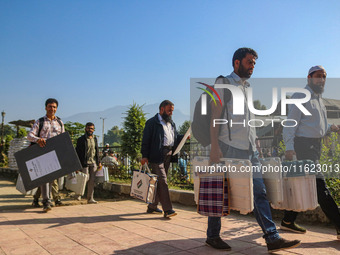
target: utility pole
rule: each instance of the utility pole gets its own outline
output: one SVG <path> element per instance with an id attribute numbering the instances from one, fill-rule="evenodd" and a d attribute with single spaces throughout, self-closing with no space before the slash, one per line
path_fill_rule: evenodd
<path id="1" fill-rule="evenodd" d="M 99 118 L 103 120 L 102 131 L 102 147 L 106 146 L 104 144 L 104 121 L 106 118 L 101 117 Z"/>
<path id="2" fill-rule="evenodd" d="M 1 134 L 0 149 L 0 162 L 3 162 L 4 160 L 4 155 L 3 153 L 4 149 L 4 145 L 5 145 L 3 140 L 4 134 L 4 123 L 5 113 L 3 110 L 1 113 L 2 118 L 1 129 Z"/>
<path id="3" fill-rule="evenodd" d="M 0 140 L 1 144 L 3 143 L 4 129 L 4 124 L 5 112 L 3 111 L 1 112 L 2 118 L 1 133 L 1 142 Z"/>

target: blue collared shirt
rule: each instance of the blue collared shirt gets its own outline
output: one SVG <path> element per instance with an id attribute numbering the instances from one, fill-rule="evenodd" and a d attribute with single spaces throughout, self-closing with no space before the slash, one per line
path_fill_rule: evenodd
<path id="1" fill-rule="evenodd" d="M 303 104 L 304 106 L 312 115 L 305 115 L 293 104 L 289 106 L 288 114 L 287 119 L 294 119 L 298 124 L 294 127 L 283 127 L 283 138 L 286 146 L 286 150 L 294 150 L 294 137 L 296 136 L 300 137 L 315 138 L 321 138 L 325 136 L 330 126 L 327 121 L 327 112 L 322 100 L 321 94 L 317 94 L 307 85 L 305 89 L 309 90 L 311 94 L 311 100 Z M 292 98 L 304 98 L 306 94 L 300 93 L 294 93 Z M 287 125 L 293 125 L 293 122 L 287 121 Z"/>
<path id="2" fill-rule="evenodd" d="M 250 119 L 254 119 L 254 115 L 250 112 L 248 108 L 247 93 L 247 89 L 250 85 L 248 81 L 243 81 L 236 73 L 232 72 L 231 74 L 226 77 L 229 81 L 231 85 L 234 85 L 238 87 L 242 90 L 245 97 L 244 103 L 245 115 L 233 115 L 233 98 L 227 103 L 228 115 L 228 119 L 230 128 L 231 136 L 231 141 L 229 138 L 228 125 L 222 125 L 220 131 L 219 140 L 228 145 L 238 149 L 245 150 L 249 150 L 250 144 L 253 151 L 256 151 L 255 138 L 256 140 L 256 132 L 255 127 L 249 127 L 248 122 Z M 215 89 L 220 96 L 223 107 L 224 105 L 224 89 Z M 215 84 L 223 84 L 223 79 L 218 79 Z M 222 118 L 227 119 L 227 111 Z M 213 96 L 217 99 L 216 95 Z M 245 123 L 243 124 L 239 123 Z"/>

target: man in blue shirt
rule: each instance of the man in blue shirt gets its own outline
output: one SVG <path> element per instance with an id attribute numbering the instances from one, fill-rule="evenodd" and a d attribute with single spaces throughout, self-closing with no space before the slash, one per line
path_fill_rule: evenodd
<path id="1" fill-rule="evenodd" d="M 338 132 L 339 128 L 334 125 L 329 125 L 327 121 L 327 112 L 322 100 L 322 94 L 324 90 L 326 78 L 326 71 L 321 65 L 311 67 L 308 73 L 308 83 L 305 88 L 311 92 L 311 99 L 303 105 L 312 115 L 305 115 L 294 105 L 290 105 L 287 118 L 295 120 L 298 124 L 294 127 L 284 127 L 283 132 L 283 137 L 286 147 L 285 156 L 287 160 L 292 160 L 294 154 L 300 160 L 308 159 L 313 161 L 317 164 L 321 155 L 321 139 L 330 131 Z M 318 173 L 316 181 L 318 202 L 325 215 L 332 221 L 336 228 L 337 232 L 337 237 L 340 241 L 340 216 L 338 208 L 326 184 L 324 177 L 322 173 Z M 285 211 L 284 217 L 281 223 L 281 229 L 288 230 L 298 233 L 307 233 L 305 229 L 295 223 L 298 213 L 293 211 Z M 291 98 L 299 98 L 304 97 L 304 94 L 296 93 Z"/>

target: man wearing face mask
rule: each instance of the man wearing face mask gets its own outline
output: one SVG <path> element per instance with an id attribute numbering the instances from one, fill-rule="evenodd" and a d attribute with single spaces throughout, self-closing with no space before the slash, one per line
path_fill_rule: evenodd
<path id="1" fill-rule="evenodd" d="M 87 202 L 90 204 L 95 204 L 98 202 L 94 200 L 94 193 L 95 173 L 96 169 L 101 166 L 99 159 L 99 152 L 97 138 L 93 134 L 95 127 L 93 123 L 87 122 L 85 128 L 85 134 L 79 138 L 78 138 L 76 147 L 76 151 L 78 155 L 80 161 L 83 167 L 82 172 L 89 176 L 87 184 Z M 81 196 L 77 199 L 80 200 Z"/>
<path id="2" fill-rule="evenodd" d="M 311 92 L 311 99 L 303 105 L 312 115 L 305 115 L 294 105 L 290 105 L 287 119 L 294 119 L 298 124 L 294 127 L 283 127 L 283 137 L 286 147 L 285 156 L 287 160 L 292 160 L 295 154 L 298 160 L 303 160 L 308 159 L 314 161 L 317 165 L 321 155 L 321 141 L 324 136 L 331 131 L 335 132 L 339 131 L 338 126 L 328 124 L 327 119 L 327 112 L 322 100 L 322 94 L 324 90 L 327 75 L 325 70 L 321 65 L 310 67 L 308 74 L 308 85 L 304 88 Z M 332 221 L 336 228 L 337 232 L 337 237 L 340 241 L 340 216 L 338 208 L 326 184 L 323 174 L 318 172 L 316 180 L 318 202 L 325 215 Z M 293 211 L 285 211 L 284 217 L 281 223 L 281 229 L 304 234 L 306 230 L 295 223 L 298 213 Z M 302 98 L 306 96 L 301 93 L 295 93 L 291 98 Z"/>
<path id="3" fill-rule="evenodd" d="M 162 213 L 162 210 L 157 208 L 158 202 L 161 202 L 164 213 L 164 217 L 171 217 L 177 215 L 173 209 L 169 194 L 167 179 L 167 173 L 170 165 L 172 152 L 184 136 L 177 134 L 175 123 L 172 120 L 172 114 L 174 110 L 174 104 L 168 100 L 164 100 L 159 107 L 159 113 L 147 121 L 144 128 L 141 152 L 143 157 L 141 161 L 142 165 L 150 163 L 150 166 L 154 174 L 158 175 L 158 182 L 155 202 L 148 205 L 147 213 Z"/>

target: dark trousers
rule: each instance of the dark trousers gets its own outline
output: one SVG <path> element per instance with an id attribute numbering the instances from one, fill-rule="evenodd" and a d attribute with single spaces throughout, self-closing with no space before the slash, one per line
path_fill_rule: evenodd
<path id="1" fill-rule="evenodd" d="M 338 230 L 340 230 L 340 215 L 338 207 L 335 202 L 326 184 L 324 177 L 322 173 L 318 173 L 316 180 L 317 192 L 318 202 L 322 210 L 325 214 L 333 223 Z M 299 137 L 295 137 L 294 142 L 294 147 L 296 154 L 297 159 L 300 160 L 310 159 L 316 162 L 320 159 L 321 151 L 321 139 L 307 138 Z M 293 222 L 297 219 L 298 212 L 290 211 L 285 211 L 283 220 L 286 222 Z"/>
<path id="2" fill-rule="evenodd" d="M 170 198 L 168 186 L 167 181 L 167 175 L 170 164 L 172 151 L 168 149 L 164 148 L 163 151 L 163 155 L 164 159 L 163 163 L 150 163 L 150 168 L 151 166 L 152 173 L 158 175 L 157 191 L 156 194 L 155 202 L 149 205 L 148 207 L 152 209 L 156 209 L 159 202 L 162 204 L 162 208 L 164 212 L 165 211 L 172 210 L 172 204 Z"/>

